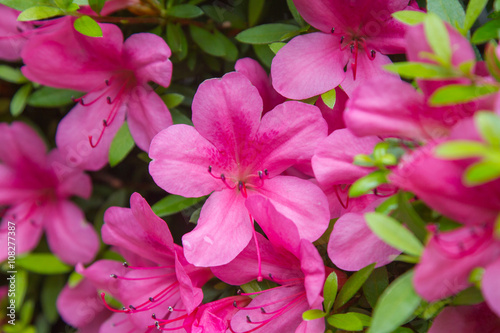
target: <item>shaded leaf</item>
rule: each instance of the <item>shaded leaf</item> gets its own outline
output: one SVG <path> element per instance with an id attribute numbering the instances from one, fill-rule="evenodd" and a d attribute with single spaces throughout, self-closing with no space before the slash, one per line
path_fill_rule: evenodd
<path id="1" fill-rule="evenodd" d="M 170 195 L 155 203 L 152 207 L 154 213 L 161 217 L 172 215 L 194 205 L 202 200 L 206 199 L 206 196 L 201 197 L 197 198 L 187 198 L 177 195 Z"/>
<path id="2" fill-rule="evenodd" d="M 131 151 L 134 147 L 135 143 L 130 133 L 129 128 L 127 122 L 124 122 L 112 140 L 110 148 L 108 157 L 110 166 L 113 167 L 120 163 Z"/>
<path id="3" fill-rule="evenodd" d="M 334 305 L 334 309 L 338 309 L 349 301 L 357 292 L 360 289 L 372 272 L 375 266 L 375 263 L 369 265 L 354 273 L 346 282 L 340 291 L 335 301 Z"/>
<path id="4" fill-rule="evenodd" d="M 75 30 L 86 36 L 93 37 L 103 37 L 103 33 L 101 28 L 97 22 L 88 16 L 84 16 L 80 17 L 74 21 L 74 26 Z"/>
<path id="5" fill-rule="evenodd" d="M 243 31 L 236 36 L 237 40 L 243 43 L 252 44 L 267 44 L 281 41 L 282 36 L 288 33 L 299 30 L 297 26 L 288 24 L 276 23 L 271 23 L 253 27 Z"/>

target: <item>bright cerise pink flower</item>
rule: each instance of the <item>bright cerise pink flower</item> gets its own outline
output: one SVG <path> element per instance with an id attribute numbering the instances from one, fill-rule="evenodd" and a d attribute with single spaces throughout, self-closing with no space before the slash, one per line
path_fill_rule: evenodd
<path id="1" fill-rule="evenodd" d="M 491 333 L 496 333 L 500 332 L 500 317 L 494 314 L 484 302 L 476 305 L 460 306 L 450 306 L 441 311 L 437 317 L 433 321 L 428 333 L 447 333 L 451 332 L 458 333 L 486 332 Z"/>
<path id="2" fill-rule="evenodd" d="M 104 217 L 105 223 L 102 230 L 103 242 L 114 246 L 127 261 L 120 269 L 115 265 L 109 265 L 104 261 L 98 261 L 88 268 L 80 267 L 76 270 L 87 278 L 95 287 L 109 293 L 123 304 L 124 309 L 113 309 L 104 300 L 104 294 L 101 295 L 105 306 L 115 312 L 101 327 L 101 331 L 110 332 L 124 332 L 132 327 L 144 331 L 157 328 L 174 331 L 177 326 L 181 332 L 184 319 L 201 303 L 203 296 L 201 286 L 213 276 L 209 269 L 197 268 L 186 262 L 182 252 L 182 248 L 174 243 L 168 227 L 162 219 L 155 215 L 148 204 L 137 192 L 131 196 L 131 208 L 112 207 L 107 210 Z"/>
<path id="3" fill-rule="evenodd" d="M 264 277 L 280 286 L 254 293 L 240 293 L 246 296 L 254 296 L 253 300 L 246 306 L 234 305 L 240 310 L 232 317 L 230 325 L 230 332 L 324 332 L 325 324 L 323 319 L 308 321 L 303 321 L 302 313 L 311 309 L 322 309 L 323 296 L 321 295 L 325 278 L 325 271 L 329 272 L 333 270 L 325 267 L 320 255 L 312 243 L 300 238 L 297 228 L 292 222 L 281 214 L 271 205 L 266 205 L 266 199 L 259 197 L 251 197 L 246 204 L 255 209 L 256 213 L 255 217 L 266 234 L 268 240 L 259 234 L 256 235 L 260 248 L 261 264 L 257 259 L 257 249 L 254 242 L 250 242 L 246 248 L 231 262 L 223 266 L 211 267 L 214 274 L 224 282 L 234 285 L 241 285 L 254 280 L 257 271 L 262 263 L 262 272 Z M 340 287 L 345 281 L 345 274 L 337 273 Z M 272 226 L 279 223 L 279 229 Z"/>
<path id="4" fill-rule="evenodd" d="M 22 55 L 25 65 L 22 69 L 26 77 L 33 81 L 49 86 L 83 91 L 87 93 L 59 124 L 55 140 L 69 163 L 90 170 L 98 170 L 107 163 L 109 147 L 115 134 L 126 119 L 135 142 L 143 150 L 148 151 L 151 139 L 161 130 L 173 124 L 167 108 L 161 99 L 147 83 L 153 81 L 164 87 L 169 85 L 172 72 L 172 65 L 169 59 L 171 51 L 161 37 L 147 33 L 134 34 L 124 42 L 121 30 L 116 26 L 108 24 L 101 24 L 104 38 L 93 38 L 82 35 L 72 27 L 73 19 L 64 19 L 57 22 L 43 32 L 30 38 L 23 50 Z"/>
<path id="5" fill-rule="evenodd" d="M 296 7 L 305 20 L 320 31 L 296 37 L 281 49 L 273 60 L 271 71 L 273 79 L 273 85 L 278 92 L 287 97 L 295 99 L 303 99 L 318 95 L 330 90 L 341 84 L 343 89 L 350 95 L 356 86 L 368 78 L 375 76 L 389 76 L 389 73 L 384 71 L 381 66 L 390 63 L 389 58 L 383 54 L 403 53 L 405 49 L 404 37 L 405 25 L 390 17 L 393 12 L 408 9 L 408 0 L 357 0 L 353 1 L 337 0 L 316 1 L 294 0 Z"/>
<path id="6" fill-rule="evenodd" d="M 233 259 L 251 240 L 253 232 L 253 220 L 245 206 L 246 199 L 257 195 L 267 197 L 275 208 L 295 223 L 302 238 L 313 241 L 320 237 L 328 225 L 329 217 L 327 201 L 320 189 L 309 181 L 279 174 L 301 159 L 310 158 L 317 143 L 326 136 L 327 126 L 316 107 L 298 102 L 284 102 L 262 117 L 262 100 L 257 90 L 246 77 L 239 73 L 228 73 L 221 79 L 208 80 L 201 84 L 193 100 L 193 127 L 185 125 L 174 125 L 159 133 L 152 142 L 150 156 L 153 160 L 150 165 L 150 173 L 157 184 L 168 192 L 188 197 L 198 197 L 212 193 L 203 207 L 197 227 L 183 237 L 185 255 L 189 262 L 202 266 L 212 266 L 224 264 Z"/>
<path id="7" fill-rule="evenodd" d="M 91 225 L 86 222 L 84 215 L 80 208 L 68 199 L 74 195 L 87 198 L 91 195 L 91 183 L 90 178 L 80 170 L 68 166 L 56 148 L 47 154 L 47 149 L 43 141 L 33 129 L 21 122 L 16 122 L 11 125 L 4 123 L 0 124 L 0 139 L 2 143 L 0 150 L 0 205 L 7 206 L 7 210 L 4 214 L 0 231 L 0 243 L 3 251 L 0 255 L 0 261 L 7 259 L 8 225 L 9 221 L 15 223 L 16 254 L 19 255 L 35 248 L 45 230 L 49 246 L 52 252 L 67 263 L 88 262 L 93 259 L 99 247 L 97 235 Z"/>
<path id="8" fill-rule="evenodd" d="M 10 61 L 21 60 L 21 51 L 25 44 L 29 33 L 35 28 L 34 24 L 27 22 L 20 22 L 16 20 L 20 12 L 4 5 L 0 4 L 0 59 Z"/>

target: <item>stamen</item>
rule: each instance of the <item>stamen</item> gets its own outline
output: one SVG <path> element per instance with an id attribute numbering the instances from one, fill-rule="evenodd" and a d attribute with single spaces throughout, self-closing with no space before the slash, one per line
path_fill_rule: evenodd
<path id="1" fill-rule="evenodd" d="M 347 209 L 349 204 L 349 197 L 347 194 L 346 199 L 346 203 L 344 204 L 343 200 L 341 198 L 339 193 L 338 192 L 339 190 L 343 193 L 345 193 L 342 188 L 339 189 L 339 186 L 340 185 L 334 185 L 334 190 L 337 198 L 341 205 L 344 209 Z"/>
<path id="2" fill-rule="evenodd" d="M 371 56 L 371 60 L 375 59 L 376 55 L 376 51 L 375 50 L 371 50 L 370 52 Z"/>
<path id="3" fill-rule="evenodd" d="M 354 42 L 354 49 L 353 47 L 354 53 L 354 59 L 352 63 L 351 62 L 351 66 L 353 73 L 353 79 L 356 80 L 357 65 L 358 49 L 358 41 Z"/>
<path id="4" fill-rule="evenodd" d="M 246 319 L 248 323 L 252 323 L 252 322 L 249 316 L 247 314 Z"/>
<path id="5" fill-rule="evenodd" d="M 254 240 L 255 242 L 256 249 L 258 262 L 258 270 L 257 281 L 259 282 L 263 282 L 262 271 L 261 257 L 260 250 L 257 238 L 257 234 L 254 227 L 254 220 L 251 214 L 249 214 L 250 219 L 252 227 Z"/>
<path id="6" fill-rule="evenodd" d="M 341 36 L 340 41 L 341 45 L 343 42 L 345 37 L 343 36 Z"/>
<path id="7" fill-rule="evenodd" d="M 127 268 L 129 267 L 128 263 L 127 262 L 123 262 L 123 266 Z"/>
<path id="8" fill-rule="evenodd" d="M 335 27 L 332 27 L 331 32 L 333 35 L 335 32 Z"/>
<path id="9" fill-rule="evenodd" d="M 247 192 L 245 184 L 241 181 L 239 181 L 238 184 L 238 188 L 239 190 L 242 194 L 244 198 L 247 198 Z"/>
<path id="10" fill-rule="evenodd" d="M 111 105 L 112 103 L 111 97 L 109 96 L 106 97 L 107 103 Z"/>
<path id="11" fill-rule="evenodd" d="M 110 274 L 110 277 L 115 278 L 115 279 L 119 277 L 115 274 Z"/>
<path id="12" fill-rule="evenodd" d="M 149 297 L 149 301 L 152 302 L 154 302 L 155 301 L 153 297 Z"/>

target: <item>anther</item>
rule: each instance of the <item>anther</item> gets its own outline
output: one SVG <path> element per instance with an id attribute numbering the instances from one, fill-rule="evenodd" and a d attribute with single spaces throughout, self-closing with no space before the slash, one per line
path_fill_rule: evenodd
<path id="1" fill-rule="evenodd" d="M 112 104 L 112 101 L 110 96 L 107 96 L 106 99 L 108 104 Z"/>
<path id="2" fill-rule="evenodd" d="M 208 168 L 208 172 L 211 172 L 212 170 L 212 168 L 209 164 Z"/>
<path id="3" fill-rule="evenodd" d="M 83 107 L 85 105 L 84 102 L 83 98 L 81 98 L 80 97 L 79 102 Z"/>
<path id="4" fill-rule="evenodd" d="M 247 314 L 246 318 L 248 323 L 252 323 L 252 322 L 249 316 Z"/>
<path id="5" fill-rule="evenodd" d="M 103 119 L 103 125 L 104 127 L 108 127 L 108 123 L 107 120 Z"/>
<path id="6" fill-rule="evenodd" d="M 136 310 L 136 309 L 133 305 L 129 305 L 129 308 L 132 310 Z"/>
<path id="7" fill-rule="evenodd" d="M 155 322 L 155 326 L 159 331 L 160 329 L 160 325 L 159 321 L 157 321 Z"/>
<path id="8" fill-rule="evenodd" d="M 153 297 L 149 297 L 149 301 L 152 302 L 154 302 L 154 298 Z"/>
<path id="9" fill-rule="evenodd" d="M 335 31 L 335 27 L 332 27 L 331 31 L 332 35 Z"/>
<path id="10" fill-rule="evenodd" d="M 225 175 L 223 174 L 222 173 L 220 177 L 222 181 L 225 181 Z"/>
<path id="11" fill-rule="evenodd" d="M 117 275 L 115 274 L 110 274 L 110 278 L 111 277 L 116 279 L 117 277 Z"/>
<path id="12" fill-rule="evenodd" d="M 266 312 L 264 308 L 262 307 L 260 308 L 261 312 L 261 313 L 265 314 Z"/>
<path id="13" fill-rule="evenodd" d="M 376 54 L 376 51 L 375 50 L 371 50 L 370 53 L 371 53 L 371 57 L 374 58 L 375 58 Z"/>
<path id="14" fill-rule="evenodd" d="M 233 305 L 236 309 L 237 307 L 237 302 L 235 301 L 234 300 Z"/>
<path id="15" fill-rule="evenodd" d="M 124 306 L 122 306 L 122 310 L 124 311 L 128 309 Z"/>
<path id="16" fill-rule="evenodd" d="M 240 192 L 243 190 L 243 186 L 244 186 L 242 181 L 239 181 L 238 184 L 238 188 Z"/>
<path id="17" fill-rule="evenodd" d="M 262 171 L 258 171 L 258 175 L 260 179 L 263 179 L 263 172 Z"/>
<path id="18" fill-rule="evenodd" d="M 354 45 L 352 43 L 350 46 L 351 53 L 353 53 L 354 49 Z"/>
<path id="19" fill-rule="evenodd" d="M 240 289 L 239 290 L 238 288 L 237 293 L 239 296 L 242 292 L 242 290 Z"/>
<path id="20" fill-rule="evenodd" d="M 340 41 L 340 43 L 343 43 L 345 37 L 343 36 L 341 36 Z"/>
<path id="21" fill-rule="evenodd" d="M 172 306 L 169 306 L 168 309 L 169 312 L 173 312 L 173 310 L 174 310 Z"/>
<path id="22" fill-rule="evenodd" d="M 154 312 L 151 317 L 153 318 L 151 319 L 156 319 L 156 316 Z"/>
<path id="23" fill-rule="evenodd" d="M 129 266 L 127 262 L 123 262 L 123 266 L 127 268 L 128 266 L 129 268 Z"/>
<path id="24" fill-rule="evenodd" d="M 109 82 L 109 80 L 105 80 L 105 83 L 108 87 L 110 85 Z"/>
<path id="25" fill-rule="evenodd" d="M 267 177 L 269 174 L 269 173 L 267 169 L 264 169 L 264 173 Z"/>

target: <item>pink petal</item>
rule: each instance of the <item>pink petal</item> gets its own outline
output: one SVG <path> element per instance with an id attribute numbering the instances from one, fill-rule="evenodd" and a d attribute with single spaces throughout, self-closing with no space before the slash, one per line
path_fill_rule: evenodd
<path id="1" fill-rule="evenodd" d="M 244 58 L 238 60 L 235 65 L 235 70 L 243 75 L 248 78 L 251 82 L 258 90 L 261 97 L 263 101 L 263 111 L 264 113 L 271 110 L 279 104 L 284 102 L 287 99 L 276 92 L 272 86 L 271 81 L 267 74 L 260 64 L 256 60 L 249 58 Z"/>
<path id="2" fill-rule="evenodd" d="M 179 282 L 179 291 L 182 302 L 187 312 L 190 313 L 198 306 L 200 305 L 203 299 L 203 293 L 200 287 L 196 287 L 193 282 L 176 256 L 175 259 L 175 269 L 177 281 Z M 205 281 L 201 283 L 204 284 Z"/>
<path id="3" fill-rule="evenodd" d="M 204 81 L 199 87 L 192 104 L 192 119 L 196 129 L 201 135 L 221 151 L 237 160 L 239 159 L 240 147 L 245 146 L 251 139 L 257 131 L 262 111 L 263 103 L 258 91 L 244 75 L 236 72 L 232 72 L 225 75 L 220 79 L 212 79 Z"/>
<path id="4" fill-rule="evenodd" d="M 115 274 L 118 276 L 124 276 L 128 271 L 128 269 L 124 267 L 122 263 L 117 261 L 105 259 L 102 259 L 95 262 L 86 269 L 81 263 L 76 264 L 75 271 L 85 277 L 85 281 L 90 281 L 96 290 L 100 290 L 115 297 L 120 294 L 121 288 L 120 290 L 119 280 L 111 277 L 110 274 Z"/>
<path id="5" fill-rule="evenodd" d="M 253 224 L 250 219 L 249 214 L 244 204 L 245 198 L 236 190 L 223 190 L 212 193 L 202 208 L 198 223 L 194 230 L 182 237 L 186 260 L 197 266 L 214 266 L 226 264 L 237 256 L 244 248 L 248 243 L 252 237 L 252 232 Z"/>
<path id="6" fill-rule="evenodd" d="M 149 151 L 150 144 L 155 135 L 172 124 L 172 119 L 169 111 L 165 104 L 157 94 L 147 85 L 135 87 L 130 94 L 128 102 L 128 108 L 127 119 L 130 131 L 137 145 L 143 150 L 147 152 Z"/>
<path id="7" fill-rule="evenodd" d="M 431 333 L 445 333 L 452 332 L 457 333 L 488 332 L 495 333 L 500 332 L 500 320 L 488 307 L 485 302 L 475 305 L 454 307 L 450 306 L 446 307 L 433 321 L 432 325 L 428 332 Z"/>
<path id="8" fill-rule="evenodd" d="M 87 222 L 80 208 L 70 201 L 61 201 L 56 204 L 46 207 L 46 213 L 44 223 L 46 229 L 47 239 L 50 249 L 62 260 L 70 264 L 75 264 L 79 262 L 87 263 L 93 260 L 99 248 L 99 242 L 97 234 L 91 225 Z"/>
<path id="9" fill-rule="evenodd" d="M 276 55 L 273 60 L 271 70 L 274 88 L 281 94 L 289 98 L 298 99 L 304 99 L 321 94 L 336 87 L 344 80 L 345 74 L 343 70 L 349 55 L 349 51 L 340 49 L 340 37 L 323 33 L 313 33 L 296 37 L 286 44 Z"/>
<path id="10" fill-rule="evenodd" d="M 384 54 L 393 54 L 404 53 L 407 46 L 407 42 L 404 37 L 408 26 L 405 24 L 392 18 L 382 23 L 381 22 L 373 21 L 367 23 L 364 28 L 365 33 L 370 37 L 367 40 L 367 49 L 369 50 L 373 49 Z M 400 10 L 409 10 L 409 7 Z M 379 56 L 380 54 L 375 55 Z"/>
<path id="11" fill-rule="evenodd" d="M 48 159 L 50 164 L 60 183 L 57 188 L 57 191 L 60 197 L 69 197 L 73 195 L 79 196 L 86 199 L 90 197 L 92 190 L 92 185 L 91 178 L 80 169 L 69 167 L 64 159 L 64 157 L 58 149 L 53 149 L 49 154 Z"/>
<path id="12" fill-rule="evenodd" d="M 4 5 L 0 5 L 0 59 L 10 61 L 18 61 L 21 57 L 21 52 L 27 40 L 30 31 L 34 29 L 34 25 L 29 22 L 20 22 L 16 20 L 20 12 Z"/>
<path id="13" fill-rule="evenodd" d="M 47 148 L 44 142 L 33 128 L 22 122 L 15 122 L 10 125 L 6 123 L 0 123 L 0 139 L 3 144 L 0 147 L 0 161 L 4 164 L 14 167 L 19 167 L 19 163 L 25 163 L 24 161 L 28 160 L 42 168 L 45 166 L 47 158 L 46 157 Z"/>
<path id="14" fill-rule="evenodd" d="M 325 267 L 322 259 L 316 248 L 312 243 L 302 239 L 300 242 L 300 253 L 299 257 L 301 264 L 301 269 L 304 274 L 304 289 L 305 287 L 308 302 L 311 307 L 321 305 L 323 298 L 321 294 L 323 290 L 323 285 L 325 281 Z"/>
<path id="15" fill-rule="evenodd" d="M 136 33 L 129 37 L 123 44 L 123 61 L 129 68 L 134 70 L 138 85 L 144 85 L 151 81 L 155 82 L 164 87 L 169 87 L 172 74 L 172 64 L 169 59 L 171 52 L 169 47 L 161 37 L 150 33 Z"/>
<path id="16" fill-rule="evenodd" d="M 317 240 L 327 228 L 330 218 L 328 202 L 321 189 L 309 181 L 289 176 L 277 176 L 273 178 L 265 180 L 261 188 L 256 189 L 257 195 L 261 195 L 268 198 L 277 211 L 292 221 L 298 229 L 301 239 L 305 239 L 311 242 Z"/>
<path id="17" fill-rule="evenodd" d="M 207 167 L 212 166 L 214 170 L 213 174 L 221 174 L 216 172 L 224 169 L 227 165 L 231 163 L 226 156 L 222 156 L 216 148 L 196 131 L 193 127 L 185 125 L 173 125 L 162 131 L 154 138 L 151 144 L 149 155 L 154 160 L 150 163 L 149 171 L 155 182 L 167 192 L 189 197 L 198 197 L 209 194 L 210 192 L 225 189 L 226 187 L 220 179 L 216 179 L 209 172 Z"/>
<path id="18" fill-rule="evenodd" d="M 486 269 L 482 279 L 481 286 L 482 292 L 487 304 L 496 315 L 500 317 L 500 291 L 498 287 L 498 278 L 500 275 L 500 255 L 499 258 L 494 262 L 486 267 Z M 498 322 L 500 329 L 500 318 Z"/>
<path id="19" fill-rule="evenodd" d="M 343 118 L 345 108 L 348 98 L 347 94 L 339 87 L 335 88 L 336 94 L 336 100 L 333 109 L 329 108 L 324 102 L 320 96 L 315 104 L 320 110 L 322 114 L 328 125 L 328 134 L 329 134 L 338 129 L 346 128 Z"/>

